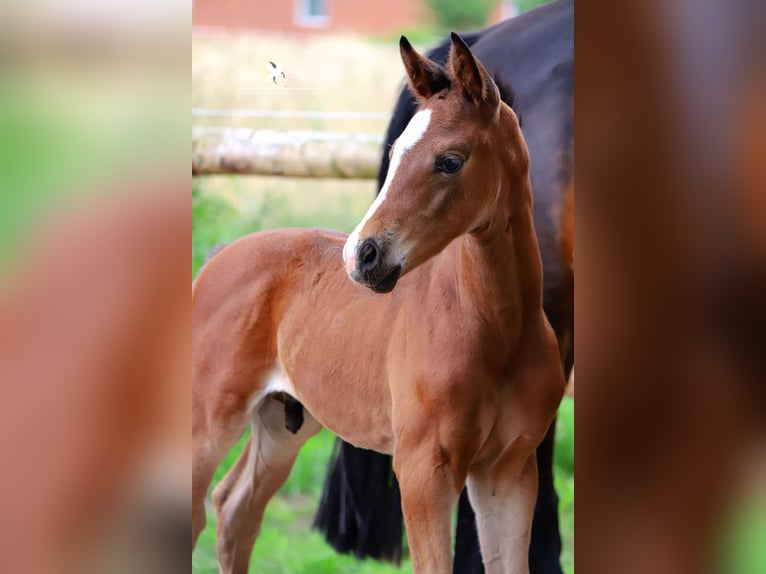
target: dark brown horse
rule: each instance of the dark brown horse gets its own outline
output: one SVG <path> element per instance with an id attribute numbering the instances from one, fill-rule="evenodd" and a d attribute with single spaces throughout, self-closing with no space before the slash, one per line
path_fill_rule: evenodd
<path id="1" fill-rule="evenodd" d="M 559 341 L 562 364 L 568 379 L 574 360 L 573 324 L 574 320 L 573 228 L 573 60 L 574 6 L 571 0 L 559 0 L 477 33 L 463 36 L 471 49 L 490 71 L 496 71 L 512 83 L 515 91 L 514 109 L 518 112 L 531 157 L 530 173 L 535 206 L 535 225 L 542 255 L 544 274 L 544 308 Z M 341 443 L 335 463 L 330 471 L 316 523 L 338 551 L 397 560 L 401 553 L 402 525 L 397 488 L 389 457 Z M 558 528 L 557 498 L 553 483 L 553 432 L 552 428 L 538 451 L 539 489 L 530 552 L 530 566 L 533 573 L 560 573 L 559 557 L 561 546 Z M 456 546 L 455 573 L 482 572 L 475 523 L 467 498 L 462 496 Z M 406 88 L 399 97 L 386 139 L 390 146 L 402 132 L 415 112 L 416 105 Z M 450 44 L 448 40 L 428 54 L 438 63 L 446 60 Z M 379 176 L 379 189 L 383 187 L 389 168 L 387 145 Z"/>

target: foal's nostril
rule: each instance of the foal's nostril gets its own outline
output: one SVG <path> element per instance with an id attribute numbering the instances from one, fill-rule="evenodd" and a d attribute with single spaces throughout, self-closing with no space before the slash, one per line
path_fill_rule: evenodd
<path id="1" fill-rule="evenodd" d="M 361 272 L 368 271 L 376 267 L 380 258 L 380 251 L 374 239 L 371 238 L 364 241 L 359 248 L 358 254 L 359 266 Z"/>
<path id="2" fill-rule="evenodd" d="M 360 254 L 361 259 L 363 264 L 367 265 L 371 265 L 375 263 L 378 254 L 376 249 L 374 245 L 365 245 L 362 250 Z"/>

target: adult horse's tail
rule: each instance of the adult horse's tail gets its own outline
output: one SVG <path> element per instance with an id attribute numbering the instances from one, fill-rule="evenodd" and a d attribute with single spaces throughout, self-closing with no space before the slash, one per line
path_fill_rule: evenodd
<path id="1" fill-rule="evenodd" d="M 330 464 L 324 491 L 314 525 L 325 534 L 328 541 L 338 552 L 355 554 L 360 559 L 368 557 L 399 563 L 402 555 L 403 523 L 398 484 L 393 474 L 391 457 L 371 451 L 358 449 L 338 439 Z"/>

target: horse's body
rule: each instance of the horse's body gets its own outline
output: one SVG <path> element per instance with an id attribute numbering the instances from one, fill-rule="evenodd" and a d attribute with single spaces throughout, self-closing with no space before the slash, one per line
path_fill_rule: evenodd
<path id="1" fill-rule="evenodd" d="M 530 172 L 535 210 L 534 218 L 544 270 L 544 310 L 558 338 L 565 377 L 569 378 L 574 360 L 573 188 L 572 183 L 573 160 L 574 8 L 572 0 L 558 0 L 487 29 L 464 37 L 472 51 L 489 70 L 496 71 L 512 81 L 515 93 L 514 109 L 519 115 L 530 156 Z M 337 550 L 355 552 L 358 556 L 397 557 L 401 539 L 401 518 L 395 517 L 396 490 L 388 491 L 390 480 L 385 469 L 390 467 L 390 461 L 373 452 L 359 451 L 344 443 L 335 467 L 329 475 L 317 523 Z M 540 484 L 530 552 L 530 568 L 534 574 L 560 574 L 559 557 L 561 545 L 558 531 L 557 500 L 553 482 L 553 433 L 552 429 L 538 450 Z M 455 574 L 478 573 L 482 571 L 473 519 L 465 500 L 461 501 L 461 519 L 458 524 Z M 398 98 L 386 138 L 389 146 L 399 137 L 416 111 L 416 104 L 405 87 Z M 430 52 L 428 57 L 437 62 L 445 62 L 452 43 L 448 40 Z M 378 184 L 382 189 L 388 173 L 389 156 L 386 151 L 382 158 Z"/>
<path id="2" fill-rule="evenodd" d="M 213 493 L 218 519 L 218 550 L 222 572 L 246 572 L 266 503 L 285 480 L 301 445 L 324 424 L 352 444 L 393 454 L 415 572 L 450 573 L 450 514 L 466 482 L 478 514 L 484 563 L 490 572 L 528 572 L 527 555 L 537 482 L 535 449 L 545 435 L 564 391 L 558 347 L 542 308 L 542 271 L 532 215 L 528 154 L 514 112 L 499 100 L 498 89 L 464 43 L 454 36 L 449 71 L 417 54 L 403 38 L 402 57 L 421 109 L 392 149 L 393 167 L 383 192 L 350 238 L 324 231 L 282 230 L 251 235 L 222 250 L 200 274 L 193 289 L 193 546 L 204 525 L 204 497 L 216 466 L 250 422 L 254 434 L 247 451 Z M 287 429 L 280 398 L 286 394 L 304 404 L 307 419 L 295 435 Z"/>

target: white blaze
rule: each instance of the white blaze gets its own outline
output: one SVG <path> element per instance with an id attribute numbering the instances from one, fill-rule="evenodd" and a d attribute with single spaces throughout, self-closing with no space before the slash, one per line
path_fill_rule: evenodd
<path id="1" fill-rule="evenodd" d="M 355 269 L 355 253 L 359 240 L 360 234 L 365 225 L 372 217 L 385 200 L 389 189 L 403 156 L 417 144 L 426 132 L 430 122 L 431 110 L 427 109 L 414 114 L 406 128 L 394 144 L 393 151 L 386 179 L 380 192 L 361 221 L 347 240 L 344 246 L 343 253 L 344 266 L 349 273 Z"/>

